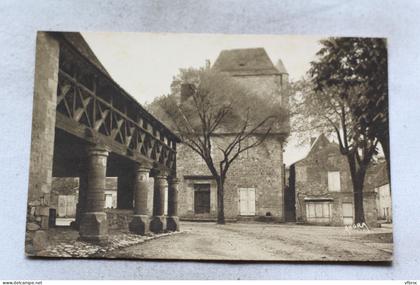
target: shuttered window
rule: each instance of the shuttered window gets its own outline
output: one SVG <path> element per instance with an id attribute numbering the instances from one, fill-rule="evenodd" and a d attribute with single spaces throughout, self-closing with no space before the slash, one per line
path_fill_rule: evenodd
<path id="1" fill-rule="evenodd" d="M 331 203 L 326 201 L 321 201 L 323 202 L 306 202 L 306 217 L 308 222 L 321 223 L 326 223 L 330 221 L 331 215 Z"/>
<path id="2" fill-rule="evenodd" d="M 240 211 L 240 215 L 255 215 L 255 188 L 239 188 L 239 197 Z"/>
<path id="3" fill-rule="evenodd" d="M 328 190 L 332 192 L 337 192 L 341 191 L 341 185 L 340 176 L 340 172 L 338 171 L 334 171 L 332 172 L 328 172 Z"/>

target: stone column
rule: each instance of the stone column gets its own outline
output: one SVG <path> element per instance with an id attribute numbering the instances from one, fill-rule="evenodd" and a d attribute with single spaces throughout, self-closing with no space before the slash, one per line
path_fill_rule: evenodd
<path id="1" fill-rule="evenodd" d="M 132 233 L 143 235 L 150 233 L 150 219 L 149 215 L 150 211 L 148 203 L 149 193 L 150 192 L 149 185 L 149 174 L 152 166 L 142 165 L 137 165 L 136 170 L 134 184 L 134 214 L 132 220 L 129 225 L 129 228 Z"/>
<path id="2" fill-rule="evenodd" d="M 154 183 L 154 200 L 153 217 L 150 226 L 150 230 L 155 233 L 159 233 L 163 232 L 166 228 L 166 216 L 164 215 L 165 193 L 166 187 L 168 186 L 167 182 L 167 178 L 166 174 L 159 173 L 155 176 Z"/>
<path id="3" fill-rule="evenodd" d="M 26 254 L 31 256 L 44 249 L 48 246 L 48 239 L 47 232 L 49 220 L 49 212 L 53 159 L 57 93 L 59 61 L 59 44 L 57 40 L 47 32 L 37 32 L 36 49 L 35 72 L 33 105 L 31 147 L 29 178 L 29 183 L 25 248 Z"/>
<path id="4" fill-rule="evenodd" d="M 106 214 L 104 211 L 104 191 L 105 187 L 107 159 L 109 152 L 105 147 L 97 145 L 98 146 L 88 147 L 88 158 L 87 187 L 85 211 L 82 216 L 79 233 L 82 240 L 101 241 L 107 239 L 108 229 Z"/>
<path id="5" fill-rule="evenodd" d="M 168 189 L 168 208 L 167 229 L 169 231 L 179 231 L 179 227 L 178 206 L 178 189 L 179 181 L 176 177 L 172 177 L 168 182 L 169 182 Z"/>

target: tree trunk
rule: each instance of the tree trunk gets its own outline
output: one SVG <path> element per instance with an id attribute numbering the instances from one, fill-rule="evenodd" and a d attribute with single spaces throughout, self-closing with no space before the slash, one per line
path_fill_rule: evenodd
<path id="1" fill-rule="evenodd" d="M 361 224 L 365 222 L 364 210 L 363 199 L 363 190 L 364 172 L 363 174 L 359 173 L 356 173 L 355 180 L 353 183 L 354 204 L 355 216 L 355 224 L 359 223 Z"/>
<path id="2" fill-rule="evenodd" d="M 220 224 L 225 224 L 224 209 L 224 179 L 220 178 L 218 179 L 217 180 L 217 223 Z"/>
<path id="3" fill-rule="evenodd" d="M 352 181 L 353 188 L 354 206 L 354 224 L 360 223 L 360 224 L 365 222 L 363 202 L 363 189 L 365 176 L 365 172 L 363 166 L 362 166 L 357 169 L 356 164 L 357 163 L 354 154 L 347 155 L 349 164 Z"/>

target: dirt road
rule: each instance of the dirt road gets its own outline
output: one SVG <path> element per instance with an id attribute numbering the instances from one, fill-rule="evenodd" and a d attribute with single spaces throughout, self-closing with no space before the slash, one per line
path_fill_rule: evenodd
<path id="1" fill-rule="evenodd" d="M 153 240 L 117 251 L 108 253 L 106 257 L 113 258 L 169 259 L 240 260 L 291 260 L 354 261 L 383 261 L 392 259 L 392 229 L 375 229 L 368 232 L 353 231 L 349 233 L 340 227 L 327 227 L 279 224 L 235 223 L 224 225 L 217 225 L 213 223 L 185 223 L 181 224 L 182 233 Z"/>

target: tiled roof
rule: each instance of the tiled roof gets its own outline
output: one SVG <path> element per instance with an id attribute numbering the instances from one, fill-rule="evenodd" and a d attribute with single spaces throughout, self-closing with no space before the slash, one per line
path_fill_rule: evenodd
<path id="1" fill-rule="evenodd" d="M 76 49 L 92 63 L 104 73 L 110 77 L 109 73 L 107 72 L 105 68 L 98 59 L 85 40 L 81 34 L 77 32 L 62 32 L 61 35 Z"/>
<path id="2" fill-rule="evenodd" d="M 170 129 L 152 115 L 131 95 L 124 90 L 110 75 L 105 68 L 101 63 L 87 43 L 81 34 L 77 32 L 55 32 L 59 35 L 76 50 L 86 59 L 97 68 L 102 73 L 111 80 L 111 81 L 120 92 L 124 96 L 133 102 L 150 121 L 156 123 L 160 128 L 167 129 L 171 136 L 175 138 L 177 142 L 181 142 L 178 136 L 173 133 Z"/>
<path id="3" fill-rule="evenodd" d="M 321 148 L 324 149 L 328 148 L 328 151 L 333 151 L 338 149 L 339 151 L 339 146 L 336 142 L 332 141 L 329 141 L 329 140 L 322 132 L 315 140 L 311 145 L 309 150 L 307 154 L 302 158 L 290 164 L 291 165 L 292 165 L 296 164 L 305 160 L 313 153 L 320 151 Z"/>
<path id="4" fill-rule="evenodd" d="M 250 48 L 246 49 L 239 49 L 225 50 L 221 51 L 212 68 L 219 71 L 229 72 L 233 75 L 276 75 L 280 74 L 279 70 L 273 64 L 266 52 L 264 48 Z"/>

